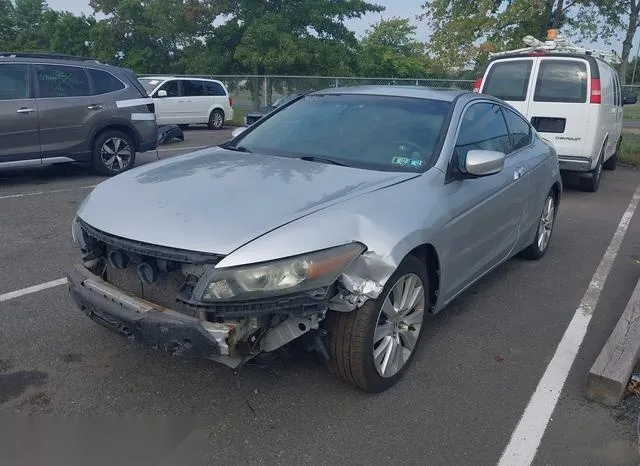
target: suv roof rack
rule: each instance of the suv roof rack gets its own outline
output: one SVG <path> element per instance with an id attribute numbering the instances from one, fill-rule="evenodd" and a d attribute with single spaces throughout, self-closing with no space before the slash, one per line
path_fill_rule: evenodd
<path id="1" fill-rule="evenodd" d="M 558 34 L 556 30 L 552 29 L 548 31 L 547 39 L 543 42 L 530 35 L 524 36 L 523 41 L 528 47 L 506 51 L 498 52 L 489 54 L 489 58 L 508 55 L 527 53 L 567 53 L 589 55 L 599 58 L 611 64 L 619 64 L 621 61 L 615 51 L 607 52 L 594 49 L 589 49 L 578 46 L 572 43 L 565 38 Z"/>
<path id="2" fill-rule="evenodd" d="M 41 52 L 4 52 L 0 51 L 0 58 L 31 58 L 54 59 L 62 60 L 85 61 L 91 61 L 101 63 L 98 59 L 90 57 L 86 57 L 64 54 Z"/>

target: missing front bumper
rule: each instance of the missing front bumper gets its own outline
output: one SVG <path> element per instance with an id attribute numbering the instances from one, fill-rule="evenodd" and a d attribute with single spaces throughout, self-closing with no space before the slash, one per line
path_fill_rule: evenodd
<path id="1" fill-rule="evenodd" d="M 230 331 L 220 326 L 206 331 L 200 320 L 131 296 L 119 290 L 92 273 L 81 264 L 76 264 L 67 276 L 69 292 L 80 309 L 91 319 L 114 332 L 153 348 L 162 350 L 174 355 L 188 357 L 212 359 L 233 368 L 240 364 L 241 358 L 230 357 L 226 339 Z"/>

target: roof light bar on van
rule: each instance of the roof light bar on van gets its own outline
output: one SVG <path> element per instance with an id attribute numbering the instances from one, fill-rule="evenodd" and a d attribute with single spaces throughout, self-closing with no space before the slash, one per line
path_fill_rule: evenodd
<path id="1" fill-rule="evenodd" d="M 591 78 L 591 82 L 590 103 L 595 104 L 601 104 L 601 84 L 600 79 L 596 78 Z"/>

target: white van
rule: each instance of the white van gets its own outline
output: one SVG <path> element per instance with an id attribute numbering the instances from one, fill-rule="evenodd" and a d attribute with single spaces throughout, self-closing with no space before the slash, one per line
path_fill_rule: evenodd
<path id="1" fill-rule="evenodd" d="M 615 55 L 583 49 L 567 42 L 555 34 L 551 34 L 544 43 L 529 36 L 524 40 L 528 48 L 494 54 L 490 56 L 488 64 L 481 78 L 476 81 L 473 91 L 495 96 L 509 103 L 529 119 L 541 136 L 552 143 L 557 151 L 561 171 L 579 173 L 581 189 L 592 192 L 598 191 L 602 169 L 615 170 L 620 145 L 623 120 L 623 105 L 637 102 L 637 96 L 624 98 L 617 71 L 608 63 L 615 60 Z"/>
<path id="2" fill-rule="evenodd" d="M 225 122 L 233 119 L 232 99 L 223 83 L 213 79 L 165 76 L 139 77 L 140 81 L 154 101 L 157 120 L 157 125 L 179 125 L 183 127 L 193 124 L 207 124 L 210 129 L 221 129 Z"/>

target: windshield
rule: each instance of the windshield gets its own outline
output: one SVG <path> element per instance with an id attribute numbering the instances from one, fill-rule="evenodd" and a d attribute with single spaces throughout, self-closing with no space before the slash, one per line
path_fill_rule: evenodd
<path id="1" fill-rule="evenodd" d="M 152 94 L 151 93 L 161 82 L 161 81 L 157 79 L 147 78 L 138 78 L 138 80 L 145 89 L 147 93 L 148 94 Z"/>
<path id="2" fill-rule="evenodd" d="M 443 101 L 389 96 L 331 94 L 325 95 L 309 95 L 268 117 L 259 125 L 240 136 L 234 144 L 246 151 L 282 156 L 327 159 L 349 166 L 379 170 L 410 171 L 424 171 L 437 158 L 436 154 L 451 103 Z"/>

